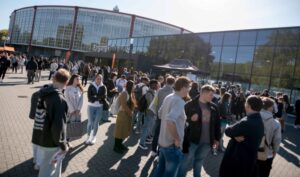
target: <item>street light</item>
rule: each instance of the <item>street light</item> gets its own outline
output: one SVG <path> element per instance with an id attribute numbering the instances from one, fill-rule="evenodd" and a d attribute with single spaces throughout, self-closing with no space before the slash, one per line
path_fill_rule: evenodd
<path id="1" fill-rule="evenodd" d="M 10 38 L 7 36 L 8 37 L 2 36 L 2 40 L 4 41 L 4 48 L 7 40 L 8 41 Z"/>

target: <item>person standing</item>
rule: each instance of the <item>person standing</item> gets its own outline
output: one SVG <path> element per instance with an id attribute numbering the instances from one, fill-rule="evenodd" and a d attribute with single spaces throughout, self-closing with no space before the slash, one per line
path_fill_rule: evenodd
<path id="1" fill-rule="evenodd" d="M 39 82 L 41 78 L 41 73 L 43 66 L 43 62 L 39 57 L 37 60 L 38 67 L 37 70 L 35 77 L 35 81 Z"/>
<path id="2" fill-rule="evenodd" d="M 117 118 L 114 133 L 115 141 L 113 150 L 117 153 L 122 153 L 128 149 L 122 142 L 124 141 L 123 140 L 129 136 L 131 130 L 132 120 L 132 115 L 135 104 L 133 98 L 133 96 L 134 82 L 130 80 L 126 83 L 125 88 L 125 90 L 121 92 L 118 99 L 120 107 L 117 116 Z"/>
<path id="3" fill-rule="evenodd" d="M 65 97 L 68 105 L 68 118 L 67 123 L 80 122 L 81 122 L 81 111 L 83 104 L 83 88 L 81 84 L 80 83 L 80 76 L 76 74 L 73 74 L 70 79 L 64 92 Z M 68 138 L 72 138 L 74 137 L 69 137 L 68 135 Z"/>
<path id="4" fill-rule="evenodd" d="M 35 119 L 39 119 L 38 123 L 34 124 L 34 128 L 33 132 L 32 141 L 39 145 L 39 149 L 43 155 L 42 159 L 39 173 L 38 177 L 61 177 L 61 172 L 62 160 L 54 157 L 59 157 L 63 158 L 68 151 L 68 147 L 66 143 L 66 121 L 68 109 L 67 103 L 62 92 L 63 89 L 66 85 L 70 76 L 69 72 L 63 69 L 59 69 L 55 74 L 53 80 L 53 84 L 46 88 L 41 90 L 40 95 L 38 102 L 38 107 L 41 112 L 37 111 Z"/>
<path id="5" fill-rule="evenodd" d="M 12 74 L 15 70 L 15 73 L 17 73 L 18 65 L 18 57 L 17 57 L 13 55 L 11 55 L 10 58 L 11 58 L 12 66 Z"/>
<path id="6" fill-rule="evenodd" d="M 157 150 L 158 142 L 159 135 L 160 133 L 161 119 L 158 115 L 158 111 L 162 105 L 163 102 L 165 98 L 166 97 L 174 92 L 173 86 L 175 82 L 175 81 L 174 77 L 170 76 L 166 78 L 166 85 L 158 91 L 157 96 L 157 106 L 155 112 L 156 117 L 155 126 L 155 130 L 153 139 L 152 143 L 152 147 L 151 156 L 156 156 L 157 154 L 158 148 Z"/>
<path id="7" fill-rule="evenodd" d="M 26 67 L 28 80 L 28 84 L 32 83 L 33 84 L 34 84 L 34 80 L 36 69 L 37 71 L 38 66 L 37 62 L 36 62 L 34 57 L 32 56 L 30 61 L 27 63 Z"/>
<path id="8" fill-rule="evenodd" d="M 48 80 L 50 80 L 52 76 L 56 71 L 58 69 L 58 65 L 56 60 L 53 60 L 51 64 L 50 65 L 50 71 Z"/>
<path id="9" fill-rule="evenodd" d="M 85 142 L 86 144 L 91 145 L 95 144 L 96 140 L 96 137 L 100 120 L 103 115 L 103 99 L 106 99 L 107 93 L 106 87 L 103 84 L 102 79 L 102 75 L 98 74 L 97 74 L 94 82 L 89 86 L 88 91 L 88 117 L 87 134 L 88 136 L 86 141 Z"/>
<path id="10" fill-rule="evenodd" d="M 260 112 L 263 106 L 261 98 L 257 96 L 253 95 L 248 97 L 245 104 L 245 108 L 247 116 L 242 119 L 236 123 L 226 128 L 225 133 L 227 136 L 231 138 L 229 142 L 222 161 L 221 164 L 219 173 L 220 177 L 251 177 L 258 176 L 257 171 L 257 164 L 256 160 L 257 158 L 257 154 L 262 138 L 264 134 L 264 127 Z"/>
<path id="11" fill-rule="evenodd" d="M 273 161 L 280 147 L 281 139 L 282 135 L 281 134 L 281 129 L 280 124 L 277 120 L 273 118 L 273 112 L 274 102 L 271 98 L 264 97 L 263 99 L 262 97 L 263 104 L 263 108 L 261 112 L 260 113 L 263 121 L 264 127 L 264 135 L 263 142 L 261 142 L 262 146 L 260 146 L 259 153 L 260 153 L 264 154 L 262 156 L 258 155 L 258 160 L 257 160 L 259 177 L 268 177 L 270 173 L 272 166 Z"/>
<path id="12" fill-rule="evenodd" d="M 159 82 L 156 80 L 151 80 L 149 84 L 149 89 L 146 93 L 144 97 L 146 102 L 145 103 L 147 106 L 145 111 L 145 115 L 143 123 L 141 130 L 141 136 L 140 140 L 139 147 L 144 150 L 146 150 L 149 148 L 145 145 L 147 144 L 151 144 L 153 139 L 153 128 L 155 121 L 155 115 L 152 111 L 148 109 L 151 103 L 155 96 L 159 86 Z"/>
<path id="13" fill-rule="evenodd" d="M 165 98 L 161 107 L 159 111 L 159 116 L 161 119 L 161 123 L 159 139 L 159 143 L 160 149 L 158 165 L 155 170 L 153 176 L 156 177 L 164 176 L 171 177 L 175 177 L 177 174 L 179 166 L 183 158 L 182 148 L 184 136 L 184 132 L 186 120 L 186 116 L 184 108 L 185 104 L 184 98 L 188 96 L 189 91 L 191 87 L 189 78 L 183 77 L 178 77 L 174 85 L 175 93 L 169 95 Z"/>
<path id="14" fill-rule="evenodd" d="M 3 80 L 5 76 L 7 70 L 10 64 L 10 62 L 7 57 L 7 54 L 3 53 L 2 52 L 0 59 L 0 82 L 3 82 Z"/>
<path id="15" fill-rule="evenodd" d="M 209 153 L 212 147 L 218 148 L 220 137 L 220 118 L 218 108 L 212 101 L 214 94 L 215 90 L 212 86 L 208 85 L 201 86 L 200 95 L 196 97 L 185 105 L 185 111 L 187 118 L 188 125 L 186 129 L 185 142 L 188 147 L 184 147 L 184 152 L 189 151 L 185 155 L 180 167 L 177 177 L 185 177 L 189 166 L 192 161 L 193 163 L 193 173 L 194 177 L 200 177 L 202 165 L 204 160 Z"/>
<path id="16" fill-rule="evenodd" d="M 23 74 L 23 72 L 26 60 L 25 56 L 20 56 L 20 62 L 19 63 L 21 71 L 21 74 Z"/>
<path id="17" fill-rule="evenodd" d="M 85 86 L 87 85 L 87 81 L 91 71 L 90 65 L 87 63 L 85 64 L 84 65 L 82 75 L 82 85 Z"/>

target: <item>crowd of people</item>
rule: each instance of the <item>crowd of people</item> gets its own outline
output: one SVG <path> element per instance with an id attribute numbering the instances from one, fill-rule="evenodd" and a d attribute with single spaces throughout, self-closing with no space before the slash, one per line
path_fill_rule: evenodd
<path id="1" fill-rule="evenodd" d="M 193 169 L 193 175 L 197 177 L 201 176 L 201 170 L 204 160 L 210 152 L 214 155 L 224 153 L 220 169 L 220 177 L 257 176 L 262 177 L 269 176 L 273 161 L 279 149 L 282 134 L 285 130 L 284 121 L 290 108 L 289 97 L 283 93 L 277 93 L 273 98 L 267 90 L 258 92 L 244 91 L 239 85 L 201 85 L 182 76 L 178 77 L 167 74 L 151 78 L 147 73 L 140 72 L 125 68 L 119 70 L 113 69 L 108 66 L 96 66 L 90 63 L 78 62 L 65 64 L 60 60 L 55 59 L 48 63 L 49 72 L 49 80 L 52 79 L 52 83 L 47 85 L 32 95 L 31 103 L 30 118 L 34 119 L 34 123 L 32 139 L 33 146 L 34 168 L 39 171 L 39 176 L 60 176 L 62 160 L 72 145 L 72 137 L 68 136 L 67 126 L 74 123 L 81 123 L 81 111 L 88 111 L 88 120 L 85 144 L 90 145 L 97 143 L 96 138 L 100 122 L 111 122 L 110 117 L 116 117 L 116 123 L 114 131 L 114 145 L 112 149 L 115 153 L 124 153 L 128 151 L 128 147 L 123 143 L 133 132 L 140 135 L 138 148 L 145 150 L 151 149 L 151 156 L 158 158 L 158 164 L 154 170 L 153 176 L 173 176 L 182 177 L 186 175 L 191 165 Z M 29 61 L 25 58 L 24 63 L 26 67 L 29 84 L 42 79 L 39 71 L 44 69 L 44 61 L 39 64 L 39 60 L 32 56 Z M 1 74 L 10 66 L 6 60 L 13 61 L 14 57 L 1 54 Z M 295 124 L 295 128 L 300 129 L 299 100 L 295 104 L 297 118 Z M 87 110 L 82 110 L 85 91 L 86 89 L 88 104 Z M 230 138 L 228 145 L 224 145 L 224 134 Z"/>

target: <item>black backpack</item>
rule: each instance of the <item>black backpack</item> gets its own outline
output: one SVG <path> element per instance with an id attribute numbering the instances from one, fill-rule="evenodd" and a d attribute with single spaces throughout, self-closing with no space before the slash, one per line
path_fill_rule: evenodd
<path id="1" fill-rule="evenodd" d="M 140 99 L 141 101 L 143 94 L 142 96 L 143 87 L 147 85 L 138 86 L 138 84 L 134 90 L 135 98 L 139 105 Z"/>
<path id="2" fill-rule="evenodd" d="M 148 105 L 146 97 L 147 93 L 148 93 L 149 93 L 153 96 L 154 96 L 152 92 L 148 91 L 146 91 L 148 92 L 142 96 L 138 103 L 138 110 L 141 112 L 146 112 L 146 110 L 147 110 L 149 105 Z"/>

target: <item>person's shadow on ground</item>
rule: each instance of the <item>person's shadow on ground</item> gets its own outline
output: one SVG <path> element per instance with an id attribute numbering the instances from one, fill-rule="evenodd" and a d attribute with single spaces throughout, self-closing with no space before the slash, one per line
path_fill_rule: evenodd
<path id="1" fill-rule="evenodd" d="M 126 159 L 122 159 L 127 153 L 120 154 L 113 152 L 114 140 L 114 132 L 115 124 L 111 124 L 108 129 L 106 133 L 107 139 L 105 139 L 102 146 L 98 149 L 96 154 L 89 160 L 87 165 L 89 169 L 85 173 L 79 172 L 74 173 L 68 176 L 71 176 L 69 177 L 88 176 L 124 176 L 128 177 L 132 176 L 136 176 L 136 172 L 138 171 L 141 158 L 144 155 L 149 152 L 138 149 L 130 156 Z M 140 135 L 131 134 L 130 136 L 124 143 L 129 149 L 137 143 Z"/>

